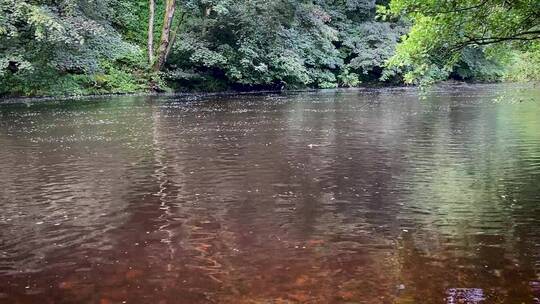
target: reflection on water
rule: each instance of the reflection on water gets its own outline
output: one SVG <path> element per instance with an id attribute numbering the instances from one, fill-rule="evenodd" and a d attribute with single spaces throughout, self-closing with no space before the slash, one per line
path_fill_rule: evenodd
<path id="1" fill-rule="evenodd" d="M 0 107 L 0 303 L 475 303 L 540 303 L 540 90 L 535 86 L 463 85 L 455 87 L 442 87 L 430 93 L 426 101 L 419 101 L 414 89 L 349 90 L 261 95 L 218 96 L 201 98 L 144 97 Z"/>
<path id="2" fill-rule="evenodd" d="M 476 288 L 453 288 L 448 290 L 448 295 L 447 302 L 448 304 L 465 303 L 480 303 L 485 300 L 484 293 L 482 289 Z"/>

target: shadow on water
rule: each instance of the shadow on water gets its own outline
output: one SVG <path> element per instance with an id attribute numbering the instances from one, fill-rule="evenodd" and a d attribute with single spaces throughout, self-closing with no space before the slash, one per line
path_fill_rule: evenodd
<path id="1" fill-rule="evenodd" d="M 410 89 L 321 91 L 210 97 L 185 100 L 173 96 L 117 98 L 107 101 L 0 106 L 0 207 L 0 303 L 438 303 L 538 303 L 540 295 L 540 136 L 540 90 L 525 86 L 475 85 L 471 86 L 444 86 L 429 93 L 426 101 L 419 101 L 416 91 Z M 503 102 L 510 95 L 524 102 Z"/>

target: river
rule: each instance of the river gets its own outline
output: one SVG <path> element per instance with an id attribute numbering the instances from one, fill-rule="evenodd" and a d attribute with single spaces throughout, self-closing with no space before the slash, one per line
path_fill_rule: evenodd
<path id="1" fill-rule="evenodd" d="M 414 88 L 371 89 L 228 95 L 189 96 L 119 97 L 0 105 L 0 303 L 246 303 L 363 303 L 368 304 L 540 303 L 540 87 L 536 85 L 484 85 L 446 84 L 421 94 Z"/>

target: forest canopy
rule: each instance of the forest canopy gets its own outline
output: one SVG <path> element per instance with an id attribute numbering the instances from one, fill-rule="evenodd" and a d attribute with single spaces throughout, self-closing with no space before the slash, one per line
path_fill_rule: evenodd
<path id="1" fill-rule="evenodd" d="M 460 73 L 460 69 L 465 65 L 469 68 L 470 78 L 488 77 L 488 80 L 496 80 L 504 77 L 514 80 L 539 80 L 540 54 L 540 0 L 453 0 L 449 1 L 415 0 L 393 0 L 388 8 L 381 8 L 381 13 L 392 16 L 406 16 L 412 25 L 408 34 L 397 48 L 397 52 L 389 62 L 388 66 L 405 70 L 405 82 L 434 81 L 444 79 L 455 73 L 468 78 L 466 73 Z"/>
<path id="2" fill-rule="evenodd" d="M 540 56 L 539 33 L 540 3 L 536 0 L 503 1 L 499 0 L 436 1 L 430 0 L 317 0 L 313 1 L 285 0 L 50 0 L 0 0 L 0 95 L 69 95 L 178 90 L 214 91 L 234 89 L 238 90 L 352 87 L 367 84 L 429 83 L 450 78 L 480 81 L 525 80 L 539 79 Z"/>

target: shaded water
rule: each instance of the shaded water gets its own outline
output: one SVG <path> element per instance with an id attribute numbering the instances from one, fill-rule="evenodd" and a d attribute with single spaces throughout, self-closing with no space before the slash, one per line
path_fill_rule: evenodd
<path id="1" fill-rule="evenodd" d="M 184 97 L 140 97 L 0 106 L 0 303 L 425 303 L 540 303 L 540 88 L 532 86 L 462 85 L 440 87 L 421 102 L 413 89 L 324 91 L 320 92 L 190 98 Z"/>

